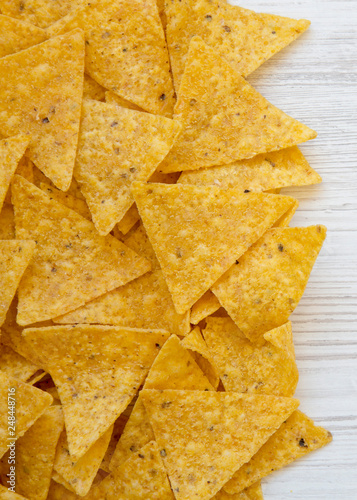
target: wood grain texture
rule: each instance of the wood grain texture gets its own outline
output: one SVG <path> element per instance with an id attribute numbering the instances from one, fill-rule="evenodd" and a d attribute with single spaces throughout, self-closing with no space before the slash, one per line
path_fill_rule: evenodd
<path id="1" fill-rule="evenodd" d="M 292 0 L 288 2 L 270 0 L 230 1 L 234 4 L 261 12 L 311 19 L 312 25 L 300 38 L 253 73 L 248 79 L 258 90 L 274 104 L 318 131 L 318 138 L 301 147 L 312 166 L 323 176 L 323 185 L 282 190 L 300 199 L 300 206 L 292 221 L 293 226 L 324 223 L 328 228 L 327 240 L 314 268 L 304 296 L 292 317 L 298 367 L 301 373 L 296 396 L 302 401 L 300 408 L 317 422 L 330 430 L 334 436 L 334 443 L 268 477 L 263 484 L 265 500 L 297 499 L 330 500 L 357 500 L 357 225 L 357 0 Z"/>

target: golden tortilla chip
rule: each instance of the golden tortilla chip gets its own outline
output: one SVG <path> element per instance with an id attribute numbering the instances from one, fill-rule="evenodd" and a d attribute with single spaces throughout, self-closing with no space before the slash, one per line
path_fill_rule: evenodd
<path id="1" fill-rule="evenodd" d="M 29 23 L 11 17 L 0 15 L 0 58 L 10 54 L 15 53 L 42 42 L 47 39 L 46 33 L 41 29 Z"/>
<path id="2" fill-rule="evenodd" d="M 110 91 L 105 92 L 105 102 L 109 104 L 115 104 L 125 108 L 139 111 L 144 112 L 146 112 L 144 110 L 135 104 L 117 95 Z"/>
<path id="3" fill-rule="evenodd" d="M 191 307 L 190 324 L 197 325 L 201 321 L 209 316 L 218 310 L 221 306 L 221 305 L 215 295 L 209 290 Z"/>
<path id="4" fill-rule="evenodd" d="M 140 216 L 138 212 L 137 208 L 135 204 L 134 203 L 119 222 L 118 221 L 117 228 L 123 233 L 121 234 L 126 235 L 134 226 L 140 219 Z"/>
<path id="5" fill-rule="evenodd" d="M 50 485 L 53 466 L 56 450 L 56 446 L 61 432 L 63 428 L 63 418 L 62 409 L 58 406 L 51 406 L 39 417 L 31 428 L 16 443 L 16 491 L 21 494 L 26 496 L 31 499 L 42 500 L 46 500 Z"/>
<path id="6" fill-rule="evenodd" d="M 64 16 L 69 12 L 71 6 L 80 0 L 76 0 L 6 0 L 0 0 L 0 9 L 3 14 L 30 23 L 41 28 L 45 28 Z"/>
<path id="7" fill-rule="evenodd" d="M 294 204 L 273 224 L 272 228 L 278 227 L 283 228 L 288 226 L 297 209 L 299 205 L 299 201 L 295 200 Z"/>
<path id="8" fill-rule="evenodd" d="M 177 500 L 190 500 L 195 496 L 203 500 L 209 499 L 220 490 L 237 469 L 251 458 L 281 424 L 298 406 L 298 401 L 291 398 L 281 398 L 273 396 L 253 395 L 219 392 L 168 390 L 163 391 L 151 390 L 142 390 L 141 396 L 150 420 L 175 496 Z"/>
<path id="9" fill-rule="evenodd" d="M 264 500 L 263 494 L 260 481 L 258 481 L 239 493 L 235 494 L 229 494 L 223 489 L 218 492 L 211 500 Z"/>
<path id="10" fill-rule="evenodd" d="M 146 258 L 150 261 L 153 271 L 159 270 L 160 266 L 153 248 L 148 237 L 144 227 L 142 223 L 134 230 L 125 237 L 125 244 L 134 251 L 140 255 L 144 256 Z"/>
<path id="11" fill-rule="evenodd" d="M 20 160 L 24 154 L 26 149 L 29 144 L 29 138 L 25 135 L 19 135 L 17 136 L 11 137 L 0 141 L 0 212 L 3 205 L 12 178 L 16 170 Z M 11 203 L 11 199 L 6 201 Z"/>
<path id="12" fill-rule="evenodd" d="M 165 11 L 167 19 L 166 34 L 175 86 L 176 91 L 178 91 L 185 65 L 189 48 L 190 39 L 195 35 L 199 36 L 235 69 L 241 76 L 246 76 L 255 70 L 263 63 L 293 41 L 308 28 L 310 22 L 306 20 L 297 20 L 270 14 L 262 14 L 236 6 L 220 0 L 171 0 L 166 2 Z"/>
<path id="13" fill-rule="evenodd" d="M 105 235 L 111 231 L 116 223 L 120 221 L 134 202 L 130 189 L 131 183 L 135 180 L 147 181 L 170 150 L 181 128 L 179 123 L 164 117 L 135 111 L 113 105 L 92 100 L 83 101 L 81 125 L 78 148 L 74 175 L 80 186 L 92 214 L 94 224 L 100 234 Z"/>
<path id="14" fill-rule="evenodd" d="M 38 187 L 40 187 L 41 183 L 49 185 L 51 187 L 55 187 L 51 180 L 47 177 L 35 166 L 33 168 L 33 178 L 32 182 Z M 78 199 L 85 200 L 85 199 L 76 180 L 72 176 L 72 180 L 69 188 L 66 193 Z M 29 180 L 31 179 L 26 179 Z"/>
<path id="15" fill-rule="evenodd" d="M 174 500 L 174 499 L 158 447 L 155 441 L 151 441 L 138 452 L 137 452 L 123 464 L 117 468 L 98 485 L 88 496 L 88 500 L 102 500 L 105 498 L 119 500 L 135 500 L 139 499 L 162 500 Z"/>
<path id="16" fill-rule="evenodd" d="M 154 362 L 145 381 L 144 389 L 169 389 L 200 390 L 202 391 L 215 390 L 187 350 L 181 345 L 177 336 L 172 335 L 166 342 Z M 112 471 L 124 462 L 149 442 L 154 439 L 154 434 L 146 413 L 145 408 L 139 395 L 138 399 L 129 418 L 122 435 L 119 440 L 109 466 Z"/>
<path id="17" fill-rule="evenodd" d="M 23 382 L 29 381 L 38 371 L 39 367 L 30 361 L 19 354 L 9 346 L 4 344 L 0 343 L 0 371 L 6 374 L 7 376 L 19 379 Z"/>
<path id="18" fill-rule="evenodd" d="M 0 326 L 5 322 L 6 315 L 18 287 L 20 281 L 34 254 L 36 246 L 35 241 L 8 240 L 0 241 Z"/>
<path id="19" fill-rule="evenodd" d="M 268 440 L 253 457 L 238 470 L 230 481 L 224 486 L 224 490 L 232 494 L 240 491 L 274 471 L 279 469 L 287 465 L 297 459 L 331 442 L 332 436 L 330 432 L 321 427 L 315 426 L 312 420 L 299 411 L 295 411 Z"/>
<path id="20" fill-rule="evenodd" d="M 18 292 L 19 300 L 17 322 L 21 325 L 42 321 L 64 314 L 81 306 L 85 303 L 140 276 L 150 269 L 150 263 L 145 259 L 140 257 L 118 240 L 110 235 L 103 237 L 98 234 L 93 224 L 63 205 L 53 200 L 45 193 L 19 176 L 14 176 L 12 195 L 15 210 L 16 234 L 18 238 L 33 238 L 37 243 L 36 254 L 20 284 Z"/>
<path id="21" fill-rule="evenodd" d="M 212 187 L 198 187 L 190 185 L 181 185 L 147 184 L 135 181 L 132 185 L 132 191 L 147 233 L 154 249 L 173 299 L 176 310 L 180 313 L 186 312 L 248 248 L 253 243 L 291 206 L 294 198 L 256 193 L 241 194 L 238 190 L 223 190 Z"/>
<path id="22" fill-rule="evenodd" d="M 130 407 L 134 405 L 135 397 L 127 408 L 125 412 L 121 414 L 114 424 L 114 429 L 107 449 L 100 466 L 100 469 L 108 473 L 110 473 L 109 465 L 112 459 L 115 449 L 120 438 L 123 432 L 132 410 Z M 130 412 L 127 416 L 126 414 L 130 409 Z"/>
<path id="23" fill-rule="evenodd" d="M 112 425 L 91 447 L 77 462 L 73 462 L 69 454 L 66 431 L 63 431 L 59 439 L 54 464 L 54 470 L 68 483 L 75 493 L 81 496 L 85 496 L 89 491 L 100 466 L 109 444 L 113 429 Z"/>
<path id="24" fill-rule="evenodd" d="M 91 214 L 87 205 L 85 201 L 81 199 L 75 197 L 67 192 L 60 191 L 55 187 L 43 182 L 41 182 L 39 187 L 49 196 L 51 200 L 54 200 L 69 208 L 88 220 L 91 220 Z"/>
<path id="25" fill-rule="evenodd" d="M 0 134 L 7 136 L 15 135 L 20 131 L 31 138 L 27 155 L 54 183 L 60 189 L 67 190 L 71 182 L 78 139 L 83 88 L 84 54 L 84 41 L 82 32 L 78 30 L 0 59 Z"/>
<path id="26" fill-rule="evenodd" d="M 3 500 L 27 500 L 26 498 L 11 491 L 6 487 L 0 484 L 0 499 Z"/>
<path id="27" fill-rule="evenodd" d="M 265 342 L 261 345 L 252 344 L 239 330 L 233 321 L 229 318 L 218 318 L 208 317 L 207 325 L 203 332 L 204 337 L 224 387 L 226 391 L 264 394 L 289 397 L 294 395 L 298 380 L 298 371 L 295 360 L 295 355 L 290 322 L 269 332 L 264 335 Z"/>
<path id="28" fill-rule="evenodd" d="M 72 460 L 77 462 L 104 433 L 124 410 L 137 392 L 160 348 L 169 335 L 165 332 L 157 331 L 128 329 L 117 327 L 73 325 L 23 330 L 23 335 L 40 359 L 42 367 L 50 374 L 56 385 L 63 407 L 69 449 Z"/>
<path id="29" fill-rule="evenodd" d="M 9 437 L 13 437 L 14 441 L 24 435 L 27 431 L 52 403 L 52 397 L 48 394 L 28 384 L 24 383 L 17 379 L 8 377 L 5 373 L 0 372 L 0 415 L 1 419 L 0 430 L 0 459 L 8 450 Z M 16 405 L 16 425 L 14 430 L 8 427 L 8 415 L 9 407 Z"/>
<path id="30" fill-rule="evenodd" d="M 174 146 L 158 169 L 163 172 L 181 171 L 232 163 L 234 161 L 253 157 L 259 154 L 290 147 L 316 137 L 316 132 L 286 114 L 271 104 L 211 48 L 204 44 L 200 37 L 193 37 L 191 42 L 184 74 L 182 79 L 174 112 L 174 118 L 182 124 L 183 129 Z"/>
<path id="31" fill-rule="evenodd" d="M 247 160 L 241 160 L 231 164 L 196 170 L 183 172 L 178 182 L 185 184 L 193 184 L 199 186 L 211 185 L 220 187 L 225 189 L 234 187 L 239 188 L 244 192 L 260 192 L 290 186 L 297 186 L 314 184 L 322 181 L 321 177 L 310 166 L 300 150 L 297 146 L 259 155 Z"/>
<path id="32" fill-rule="evenodd" d="M 320 225 L 303 228 L 281 228 L 271 229 L 244 254 L 234 266 L 213 286 L 212 290 L 244 335 L 252 341 L 259 341 L 264 333 L 285 323 L 298 304 L 303 294 L 310 274 L 326 235 L 326 228 Z"/>
<path id="33" fill-rule="evenodd" d="M 0 215 L 0 240 L 11 240 L 15 239 L 15 226 L 14 213 L 12 205 L 5 203 L 2 208 Z"/>
<path id="34" fill-rule="evenodd" d="M 84 74 L 84 81 L 83 98 L 86 99 L 92 99 L 100 101 L 105 101 L 106 89 L 99 84 L 88 75 Z"/>

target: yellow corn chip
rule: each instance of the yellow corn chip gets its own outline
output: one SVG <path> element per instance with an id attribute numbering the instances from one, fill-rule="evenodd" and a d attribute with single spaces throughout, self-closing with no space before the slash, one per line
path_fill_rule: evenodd
<path id="1" fill-rule="evenodd" d="M 275 54 L 293 41 L 308 28 L 310 22 L 306 20 L 297 20 L 269 14 L 259 14 L 228 3 L 220 0 L 187 0 L 183 2 L 179 0 L 171 0 L 166 3 L 165 13 L 167 18 L 166 34 L 174 80 L 176 90 L 178 91 L 185 65 L 191 37 L 195 35 L 199 36 L 234 68 L 241 76 L 246 76 Z"/>
<path id="2" fill-rule="evenodd" d="M 125 235 L 129 232 L 140 219 L 140 216 L 138 212 L 137 208 L 135 204 L 134 203 L 119 222 L 118 221 L 117 228 Z"/>
<path id="3" fill-rule="evenodd" d="M 2 208 L 0 215 L 0 240 L 10 240 L 15 239 L 15 224 L 13 206 L 5 203 Z"/>
<path id="4" fill-rule="evenodd" d="M 126 329 L 118 327 L 92 326 L 61 326 L 24 330 L 23 335 L 40 359 L 42 367 L 50 374 L 56 385 L 63 407 L 69 450 L 73 461 L 77 461 L 104 433 L 125 409 L 141 385 L 159 349 L 168 336 L 165 332 L 144 330 Z"/>
<path id="5" fill-rule="evenodd" d="M 63 427 L 63 418 L 62 409 L 58 406 L 51 406 L 39 417 L 31 428 L 16 443 L 16 491 L 30 499 L 42 500 L 46 500 L 50 485 L 53 466 L 56 450 L 56 445 Z"/>
<path id="6" fill-rule="evenodd" d="M 264 500 L 263 494 L 260 481 L 258 481 L 239 493 L 235 494 L 229 494 L 223 489 L 214 496 L 211 500 Z"/>
<path id="7" fill-rule="evenodd" d="M 113 105 L 92 100 L 88 100 L 83 103 L 79 142 L 74 175 L 79 184 L 92 214 L 94 223 L 99 233 L 105 235 L 109 233 L 117 222 L 121 220 L 134 201 L 130 191 L 131 183 L 135 180 L 147 181 L 170 150 L 180 130 L 179 122 L 163 117 L 135 111 Z"/>
<path id="8" fill-rule="evenodd" d="M 45 28 L 64 16 L 69 12 L 71 4 L 74 4 L 80 0 L 71 0 L 70 2 L 67 0 L 0 0 L 0 9 L 2 14 L 31 23 L 41 28 Z"/>
<path id="9" fill-rule="evenodd" d="M 28 157 L 24 156 L 23 156 L 19 162 L 15 171 L 15 175 L 20 175 L 26 179 L 30 182 L 34 183 L 34 174 L 33 172 L 35 167 L 33 163 Z M 4 202 L 5 203 L 11 204 L 11 188 L 9 185 L 9 187 L 6 194 Z"/>
<path id="10" fill-rule="evenodd" d="M 34 241 L 4 240 L 0 242 L 0 326 L 4 323 L 7 312 L 13 299 L 20 281 L 33 256 L 36 245 Z"/>
<path id="11" fill-rule="evenodd" d="M 280 228 L 268 230 L 265 235 L 245 253 L 233 267 L 213 286 L 212 290 L 244 335 L 252 341 L 260 340 L 264 333 L 285 323 L 298 304 L 306 286 L 311 271 L 326 236 L 326 227 L 318 225 L 305 228 Z"/>
<path id="12" fill-rule="evenodd" d="M 75 492 L 71 485 L 59 474 L 54 470 L 53 469 L 52 475 L 52 479 L 63 486 L 68 490 L 73 493 L 75 493 Z"/>
<path id="13" fill-rule="evenodd" d="M 32 182 L 38 187 L 40 187 L 41 183 L 49 185 L 51 187 L 55 187 L 51 180 L 47 177 L 35 166 L 33 168 L 33 178 Z M 72 180 L 69 188 L 66 193 L 78 199 L 85 200 L 85 199 L 76 180 L 72 176 Z M 29 180 L 31 179 L 26 179 Z"/>
<path id="14" fill-rule="evenodd" d="M 193 356 L 195 360 L 214 388 L 217 389 L 220 381 L 220 379 L 213 362 L 213 360 L 205 342 L 201 335 L 200 328 L 196 326 L 181 342 L 182 346 L 189 350 Z"/>
<path id="15" fill-rule="evenodd" d="M 85 303 L 140 276 L 150 269 L 150 263 L 145 259 L 140 257 L 118 240 L 110 235 L 106 237 L 99 236 L 93 224 L 63 205 L 53 200 L 45 193 L 19 176 L 14 176 L 12 198 L 15 210 L 16 234 L 18 238 L 33 238 L 37 243 L 36 254 L 21 282 L 18 293 L 19 299 L 17 322 L 22 325 L 46 320 L 64 314 L 81 306 Z"/>
<path id="16" fill-rule="evenodd" d="M 100 466 L 100 469 L 108 473 L 110 473 L 109 465 L 111 461 L 113 455 L 118 442 L 123 432 L 129 417 L 132 410 L 130 405 L 134 405 L 135 397 L 127 408 L 125 412 L 121 414 L 114 424 L 114 429 L 107 449 Z M 124 414 L 129 411 L 130 410 L 129 415 Z"/>
<path id="17" fill-rule="evenodd" d="M 9 490 L 8 487 L 6 487 L 0 484 L 0 499 L 3 500 L 28 500 L 28 499 Z"/>
<path id="18" fill-rule="evenodd" d="M 54 464 L 54 469 L 70 486 L 78 495 L 85 496 L 91 488 L 93 481 L 97 473 L 108 446 L 113 430 L 112 425 L 91 447 L 77 462 L 73 462 L 69 454 L 66 432 L 62 431 L 57 448 Z"/>
<path id="19" fill-rule="evenodd" d="M 76 212 L 88 220 L 91 220 L 91 214 L 87 205 L 85 201 L 74 196 L 66 192 L 59 190 L 55 187 L 43 182 L 41 182 L 39 187 L 50 197 L 50 200 L 54 200 L 58 202 Z"/>
<path id="20" fill-rule="evenodd" d="M 2 57 L 25 49 L 31 46 L 41 43 L 47 39 L 46 33 L 41 29 L 31 24 L 8 16 L 0 15 L 0 57 Z"/>
<path id="21" fill-rule="evenodd" d="M 19 135 L 17 136 L 8 138 L 0 141 L 0 210 L 1 210 L 12 178 L 16 170 L 20 160 L 24 154 L 26 149 L 29 144 L 29 138 L 25 135 Z M 7 200 L 5 201 L 11 202 L 11 200 Z"/>
<path id="22" fill-rule="evenodd" d="M 129 233 L 125 239 L 125 244 L 134 251 L 140 255 L 144 256 L 146 258 L 151 262 L 152 270 L 155 271 L 160 269 L 160 266 L 153 248 L 148 237 L 144 227 L 141 223 L 138 228 Z"/>
<path id="23" fill-rule="evenodd" d="M 204 44 L 200 37 L 194 37 L 191 42 L 184 74 L 182 79 L 174 112 L 174 118 L 181 122 L 183 130 L 174 146 L 158 169 L 163 172 L 190 170 L 222 164 L 229 164 L 236 160 L 251 158 L 261 153 L 287 148 L 316 137 L 316 133 L 305 125 L 292 118 L 271 104 L 211 48 Z"/>
<path id="24" fill-rule="evenodd" d="M 230 481 L 224 486 L 224 490 L 232 494 L 240 491 L 254 483 L 254 482 L 283 467 L 295 460 L 331 442 L 332 436 L 330 432 L 321 427 L 315 426 L 312 420 L 299 411 L 295 411 L 269 439 L 253 457 L 238 470 Z"/>
<path id="25" fill-rule="evenodd" d="M 0 344 L 0 371 L 4 373 L 10 377 L 16 378 L 24 382 L 29 381 L 34 374 L 38 372 L 39 367 L 13 350 L 11 347 L 4 344 Z"/>
<path id="26" fill-rule="evenodd" d="M 277 227 L 283 228 L 288 226 L 297 209 L 299 205 L 299 204 L 298 200 L 295 200 L 294 204 L 273 224 L 273 228 Z"/>
<path id="27" fill-rule="evenodd" d="M 172 335 L 166 342 L 154 362 L 150 370 L 144 385 L 144 389 L 168 389 L 199 390 L 206 391 L 214 389 L 202 372 L 190 354 L 181 344 L 177 336 Z M 150 441 L 154 439 L 154 434 L 146 413 L 145 409 L 139 394 L 139 397 L 135 405 L 118 443 L 109 466 L 111 471 L 123 463 Z"/>
<path id="28" fill-rule="evenodd" d="M 186 312 L 247 249 L 254 242 L 292 205 L 293 198 L 275 195 L 267 195 L 259 193 L 242 194 L 237 190 L 222 190 L 212 187 L 198 187 L 190 185 L 181 185 L 147 184 L 135 181 L 132 185 L 132 191 L 147 233 L 158 259 L 172 297 L 176 310 L 180 313 Z"/>
<path id="29" fill-rule="evenodd" d="M 216 367 L 226 391 L 246 393 L 256 393 L 288 397 L 293 396 L 298 382 L 298 372 L 295 360 L 295 355 L 290 322 L 269 332 L 264 335 L 265 342 L 261 345 L 252 344 L 239 330 L 233 321 L 229 318 L 217 318 L 209 317 L 207 321 L 207 327 L 202 331 Z"/>
<path id="30" fill-rule="evenodd" d="M 0 372 L 0 415 L 1 419 L 0 430 L 0 459 L 8 449 L 9 437 L 13 437 L 14 441 L 24 435 L 25 433 L 43 413 L 52 402 L 52 397 L 48 394 L 28 384 L 22 382 L 17 379 L 8 377 L 5 373 Z M 8 429 L 8 416 L 9 406 L 16 406 L 16 424 L 13 429 Z"/>
<path id="31" fill-rule="evenodd" d="M 125 108 L 139 111 L 144 112 L 146 112 L 144 110 L 135 104 L 117 95 L 110 91 L 105 92 L 105 102 L 109 104 L 115 104 Z"/>
<path id="32" fill-rule="evenodd" d="M 62 190 L 67 190 L 71 182 L 78 138 L 83 88 L 84 48 L 83 32 L 78 30 L 0 59 L 0 133 L 6 136 L 15 135 L 20 131 L 31 137 L 28 153 L 31 160 Z"/>
<path id="33" fill-rule="evenodd" d="M 291 398 L 282 398 L 271 396 L 239 394 L 235 393 L 169 390 L 162 391 L 150 390 L 142 390 L 141 396 L 150 420 L 175 496 L 177 500 L 190 500 L 195 496 L 203 500 L 209 499 L 217 493 L 238 468 L 250 459 L 281 424 L 298 406 L 298 401 Z"/>
<path id="34" fill-rule="evenodd" d="M 178 182 L 185 184 L 193 184 L 199 186 L 211 185 L 223 188 L 229 188 L 238 187 L 244 192 L 260 192 L 290 186 L 297 186 L 313 184 L 321 182 L 321 177 L 312 169 L 303 155 L 297 146 L 259 155 L 247 160 L 241 160 L 228 165 L 218 166 L 191 171 L 183 172 Z"/>
<path id="35" fill-rule="evenodd" d="M 88 500 L 102 500 L 105 498 L 119 500 L 135 500 L 139 499 L 162 500 L 174 500 L 174 499 L 158 447 L 155 441 L 151 441 L 146 446 L 136 453 L 123 464 L 117 468 L 98 485 L 88 496 Z"/>
<path id="36" fill-rule="evenodd" d="M 191 310 L 190 321 L 191 324 L 196 325 L 202 320 L 206 318 L 218 310 L 221 306 L 218 300 L 214 294 L 209 290 L 193 305 Z"/>
<path id="37" fill-rule="evenodd" d="M 105 99 L 106 89 L 104 88 L 100 85 L 88 75 L 84 74 L 84 81 L 83 98 L 88 99 L 92 99 L 100 101 L 104 101 Z"/>

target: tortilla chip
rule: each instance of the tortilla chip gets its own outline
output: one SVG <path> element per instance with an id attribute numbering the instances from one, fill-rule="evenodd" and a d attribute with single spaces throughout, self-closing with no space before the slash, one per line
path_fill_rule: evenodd
<path id="1" fill-rule="evenodd" d="M 148 237 L 143 224 L 140 224 L 136 230 L 127 235 L 125 239 L 125 244 L 134 251 L 140 255 L 144 256 L 146 258 L 150 261 L 153 271 L 159 270 L 160 266 L 153 248 Z"/>
<path id="2" fill-rule="evenodd" d="M 170 389 L 199 390 L 204 391 L 215 390 L 204 375 L 201 370 L 187 350 L 181 345 L 177 336 L 172 335 L 165 343 L 155 360 L 149 372 L 144 385 L 144 389 Z M 113 470 L 123 463 L 150 441 L 154 439 L 154 434 L 146 413 L 140 394 L 114 452 L 110 465 L 110 470 Z"/>
<path id="3" fill-rule="evenodd" d="M 40 500 L 46 500 L 50 485 L 53 466 L 56 450 L 56 445 L 63 427 L 63 418 L 62 409 L 58 406 L 51 406 L 41 415 L 30 429 L 16 442 L 16 491 L 21 494 L 33 499 Z"/>
<path id="4" fill-rule="evenodd" d="M 217 318 L 209 317 L 207 321 L 207 325 L 203 332 L 203 334 L 224 387 L 226 391 L 264 394 L 289 397 L 294 395 L 298 380 L 298 371 L 295 360 L 295 355 L 290 322 L 269 332 L 264 335 L 265 342 L 261 345 L 252 344 L 239 330 L 233 321 L 229 318 Z"/>
<path id="5" fill-rule="evenodd" d="M 12 195 L 15 210 L 16 234 L 18 238 L 33 238 L 37 243 L 36 255 L 23 277 L 18 290 L 19 300 L 17 322 L 21 325 L 42 321 L 64 314 L 81 306 L 85 303 L 140 276 L 150 269 L 150 263 L 145 259 L 140 257 L 113 236 L 102 237 L 98 234 L 93 224 L 63 205 L 53 200 L 45 193 L 19 176 L 14 176 Z"/>
<path id="6" fill-rule="evenodd" d="M 259 154 L 290 147 L 316 137 L 316 132 L 286 114 L 271 104 L 211 48 L 204 44 L 200 37 L 193 37 L 191 42 L 184 74 L 182 79 L 174 112 L 174 116 L 183 126 L 182 132 L 172 149 L 158 169 L 163 172 L 181 171 L 232 163 L 234 161 L 253 157 Z"/>
<path id="7" fill-rule="evenodd" d="M 310 274 L 326 235 L 326 228 L 320 225 L 303 228 L 281 228 L 271 229 L 239 259 L 239 263 L 231 268 L 211 289 L 242 332 L 252 341 L 260 341 L 264 333 L 284 324 L 299 303 L 305 289 Z"/>
<path id="8" fill-rule="evenodd" d="M 33 256 L 36 245 L 34 241 L 4 240 L 0 242 L 0 326 L 5 322 L 6 315 L 18 287 L 21 279 Z"/>
<path id="9" fill-rule="evenodd" d="M 0 7 L 2 14 L 30 23 L 41 28 L 45 28 L 64 16 L 69 12 L 71 4 L 75 4 L 75 0 L 67 1 L 69 0 L 0 0 Z"/>
<path id="10" fill-rule="evenodd" d="M 105 235 L 111 231 L 116 223 L 120 221 L 134 202 L 130 189 L 131 183 L 135 180 L 147 181 L 170 150 L 180 130 L 179 122 L 163 117 L 139 112 L 92 100 L 88 100 L 83 102 L 79 141 L 74 175 L 79 184 L 89 206 L 95 226 L 100 234 Z"/>
<path id="11" fill-rule="evenodd" d="M 94 479 L 98 471 L 112 435 L 113 427 L 112 425 L 91 447 L 75 464 L 69 454 L 66 431 L 62 432 L 58 443 L 54 465 L 54 469 L 70 486 L 76 494 L 83 496 L 88 493 L 92 485 Z"/>
<path id="12" fill-rule="evenodd" d="M 5 203 L 2 208 L 0 215 L 0 240 L 10 240 L 15 239 L 15 224 L 13 206 Z"/>
<path id="13" fill-rule="evenodd" d="M 221 306 L 218 300 L 214 294 L 209 290 L 193 305 L 191 310 L 190 321 L 191 324 L 196 325 L 201 321 L 212 314 L 218 310 Z"/>
<path id="14" fill-rule="evenodd" d="M 24 154 L 26 149 L 29 144 L 29 140 L 26 135 L 19 135 L 17 136 L 8 138 L 0 141 L 0 212 L 3 205 L 11 180 L 16 170 L 20 160 Z"/>
<path id="15" fill-rule="evenodd" d="M 38 372 L 39 367 L 13 350 L 11 347 L 0 343 L 0 371 L 4 373 L 8 376 L 21 380 L 23 382 L 29 381 L 34 374 Z"/>
<path id="16" fill-rule="evenodd" d="M 0 458 L 8 451 L 9 435 L 9 431 L 7 423 L 8 411 L 8 402 L 9 388 L 13 389 L 14 396 L 9 399 L 16 402 L 16 429 L 13 436 L 14 441 L 24 435 L 26 432 L 52 403 L 52 397 L 48 394 L 32 386 L 22 382 L 17 379 L 8 377 L 5 373 L 0 372 L 0 399 L 1 403 L 0 410 L 1 423 L 0 430 Z"/>
<path id="17" fill-rule="evenodd" d="M 144 112 L 146 112 L 144 110 L 135 104 L 117 95 L 110 91 L 105 92 L 105 102 L 109 104 L 115 104 L 125 108 L 139 111 Z"/>
<path id="18" fill-rule="evenodd" d="M 88 496 L 88 500 L 101 500 L 105 498 L 112 498 L 116 500 L 135 500 L 139 499 L 162 500 L 174 500 L 174 499 L 167 476 L 159 451 L 156 441 L 152 441 L 143 448 L 105 478 Z"/>
<path id="19" fill-rule="evenodd" d="M 246 76 L 275 54 L 288 45 L 307 29 L 310 24 L 308 20 L 297 20 L 269 14 L 260 14 L 237 6 L 233 6 L 224 1 L 216 0 L 187 0 L 183 2 L 179 0 L 173 0 L 166 2 L 165 11 L 167 19 L 166 34 L 175 86 L 178 91 L 185 65 L 189 48 L 190 39 L 195 35 L 200 36 L 217 54 L 223 58 L 242 76 Z"/>
<path id="20" fill-rule="evenodd" d="M 214 365 L 213 360 L 205 342 L 201 335 L 200 328 L 196 326 L 181 342 L 182 346 L 189 350 L 193 356 L 196 362 L 199 366 L 214 388 L 217 389 L 219 384 L 220 380 L 218 373 Z"/>
<path id="21" fill-rule="evenodd" d="M 227 493 L 224 489 L 220 490 L 211 500 L 264 500 L 263 494 L 260 481 L 258 481 L 239 493 L 231 495 Z"/>
<path id="22" fill-rule="evenodd" d="M 240 491 L 274 471 L 279 469 L 287 465 L 297 459 L 331 442 L 332 436 L 330 432 L 321 427 L 315 426 L 312 420 L 299 411 L 295 411 L 269 439 L 253 457 L 238 470 L 230 481 L 224 486 L 224 490 L 232 494 Z"/>
<path id="23" fill-rule="evenodd" d="M 312 169 L 303 155 L 297 146 L 259 155 L 247 160 L 241 160 L 227 165 L 217 166 L 191 171 L 183 172 L 178 182 L 185 184 L 193 184 L 199 186 L 204 186 L 208 185 L 217 186 L 225 189 L 234 187 L 239 188 L 244 192 L 260 192 L 290 186 L 297 186 L 314 184 L 322 181 L 321 177 Z"/>
<path id="24" fill-rule="evenodd" d="M 11 17 L 0 15 L 0 58 L 10 54 L 15 53 L 42 42 L 47 39 L 46 33 L 41 29 L 27 22 L 21 21 Z"/>
<path id="25" fill-rule="evenodd" d="M 288 226 L 297 209 L 299 205 L 299 201 L 295 200 L 294 204 L 273 224 L 273 228 L 277 227 L 283 228 Z"/>
<path id="26" fill-rule="evenodd" d="M 75 197 L 67 192 L 60 191 L 55 187 L 43 182 L 41 182 L 39 187 L 50 197 L 50 200 L 54 200 L 69 208 L 88 220 L 91 220 L 91 214 L 87 205 L 85 201 L 81 199 Z"/>
<path id="27" fill-rule="evenodd" d="M 33 182 L 37 187 L 41 187 L 41 183 L 49 185 L 51 187 L 55 187 L 51 180 L 47 177 L 35 166 L 33 168 Z M 72 180 L 69 188 L 66 193 L 78 199 L 85 201 L 85 199 L 76 180 L 72 176 Z"/>
<path id="28" fill-rule="evenodd" d="M 125 235 L 129 232 L 140 219 L 140 216 L 137 209 L 136 204 L 133 204 L 120 221 L 118 222 L 117 227 L 122 234 Z"/>
<path id="29" fill-rule="evenodd" d="M 132 404 L 134 406 L 135 397 L 127 408 L 125 412 L 121 414 L 114 424 L 114 428 L 112 434 L 109 444 L 100 466 L 101 470 L 106 471 L 104 472 L 110 473 L 109 465 L 111 461 L 116 448 L 118 442 L 123 432 L 132 410 L 131 409 L 129 415 L 126 415 Z"/>
<path id="30" fill-rule="evenodd" d="M 150 420 L 175 496 L 177 500 L 190 500 L 195 496 L 203 500 L 209 499 L 217 493 L 238 468 L 250 459 L 281 424 L 298 406 L 298 401 L 291 398 L 281 398 L 273 396 L 253 395 L 219 392 L 168 390 L 164 391 L 150 390 L 142 390 L 141 396 Z"/>
<path id="31" fill-rule="evenodd" d="M 84 74 L 84 81 L 83 98 L 86 99 L 92 99 L 96 100 L 101 101 L 103 102 L 105 99 L 106 89 L 100 85 L 88 75 Z"/>
<path id="32" fill-rule="evenodd" d="M 27 500 L 26 498 L 11 491 L 6 487 L 0 484 L 0 499 L 3 500 Z"/>
<path id="33" fill-rule="evenodd" d="M 78 30 L 0 59 L 0 134 L 11 136 L 21 132 L 31 137 L 28 153 L 30 158 L 54 183 L 60 189 L 67 190 L 71 182 L 77 146 L 83 89 L 84 49 L 83 33 Z"/>
<path id="34" fill-rule="evenodd" d="M 147 233 L 154 249 L 173 299 L 176 310 L 180 313 L 186 312 L 247 249 L 254 242 L 292 205 L 293 198 L 282 196 L 257 193 L 242 194 L 237 190 L 223 190 L 212 187 L 198 187 L 190 185 L 181 185 L 148 184 L 135 181 L 132 185 L 132 191 Z"/>
<path id="35" fill-rule="evenodd" d="M 73 461 L 77 461 L 100 438 L 127 406 L 141 385 L 159 349 L 168 336 L 167 332 L 129 329 L 117 327 L 73 325 L 23 330 L 23 335 L 40 359 L 42 367 L 50 374 L 56 385 L 63 407 L 69 450 Z"/>

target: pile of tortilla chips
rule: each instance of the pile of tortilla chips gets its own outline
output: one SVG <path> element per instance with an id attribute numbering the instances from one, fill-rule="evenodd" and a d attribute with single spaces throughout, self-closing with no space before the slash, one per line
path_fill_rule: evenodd
<path id="1" fill-rule="evenodd" d="M 317 133 L 271 104 L 247 82 L 246 76 L 308 29 L 309 22 L 250 11 L 218 0 L 0 0 L 0 498 L 37 500 L 84 499 L 101 500 L 262 500 L 261 479 L 332 440 L 331 434 L 298 410 L 299 401 L 293 398 L 298 380 L 290 315 L 298 305 L 326 235 L 324 226 L 288 227 L 299 201 L 280 193 L 281 188 L 322 182 L 297 146 Z"/>

